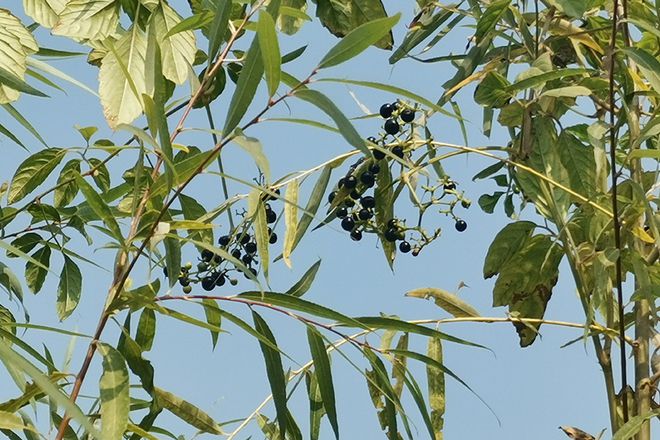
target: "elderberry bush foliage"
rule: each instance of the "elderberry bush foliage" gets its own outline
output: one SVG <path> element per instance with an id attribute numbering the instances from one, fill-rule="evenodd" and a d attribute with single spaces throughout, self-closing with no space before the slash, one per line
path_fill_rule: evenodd
<path id="1" fill-rule="evenodd" d="M 339 222 L 341 229 L 347 232 L 352 240 L 361 241 L 368 234 L 376 235 L 380 241 L 389 263 L 393 262 L 396 252 L 416 256 L 428 245 L 441 235 L 441 228 L 435 215 L 425 222 L 427 212 L 435 212 L 451 218 L 457 232 L 467 231 L 467 222 L 456 213 L 457 207 L 468 208 L 471 203 L 457 187 L 458 183 L 450 178 L 434 158 L 436 154 L 429 128 L 425 124 L 426 116 L 412 105 L 401 100 L 390 103 L 384 103 L 379 110 L 383 128 L 377 135 L 366 138 L 373 154 L 369 156 L 364 155 L 352 163 L 345 174 L 339 178 L 327 199 L 329 205 L 328 214 L 324 223 Z M 396 215 L 395 206 L 399 198 L 405 191 L 409 193 L 414 210 L 405 209 L 407 215 L 412 213 L 413 217 L 404 218 Z"/>

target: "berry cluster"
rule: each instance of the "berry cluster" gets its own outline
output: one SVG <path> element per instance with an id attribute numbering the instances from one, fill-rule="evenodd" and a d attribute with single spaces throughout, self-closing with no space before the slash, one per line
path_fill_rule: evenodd
<path id="1" fill-rule="evenodd" d="M 193 290 L 191 284 L 199 283 L 205 291 L 211 291 L 215 288 L 223 286 L 228 282 L 234 286 L 238 284 L 238 280 L 232 277 L 232 273 L 243 271 L 235 263 L 208 249 L 201 249 L 196 271 L 192 271 L 192 262 L 182 266 L 178 277 L 178 281 L 184 293 L 189 293 Z M 234 259 L 242 263 L 252 275 L 257 276 L 259 265 L 256 240 L 250 222 L 243 222 L 226 235 L 222 235 L 218 240 L 218 245 Z M 272 225 L 277 221 L 278 217 L 268 201 L 277 200 L 276 196 L 267 195 L 262 197 L 265 211 L 267 224 Z M 278 235 L 268 226 L 269 244 L 275 244 L 278 240 Z M 277 189 L 273 191 L 278 197 L 281 191 Z M 165 276 L 168 276 L 166 266 L 164 270 Z M 250 277 L 245 272 L 245 278 Z"/>
<path id="2" fill-rule="evenodd" d="M 381 116 L 386 119 L 383 127 L 386 133 L 390 135 L 396 135 L 400 130 L 399 118 L 403 123 L 411 123 L 415 118 L 415 111 L 408 107 L 404 107 L 397 102 L 392 103 L 386 103 L 381 106 L 379 112 Z"/>

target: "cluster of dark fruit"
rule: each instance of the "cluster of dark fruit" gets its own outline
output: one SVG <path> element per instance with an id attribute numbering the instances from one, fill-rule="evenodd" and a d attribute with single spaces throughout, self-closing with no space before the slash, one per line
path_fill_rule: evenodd
<path id="1" fill-rule="evenodd" d="M 193 290 L 191 284 L 199 283 L 205 291 L 211 291 L 215 288 L 223 286 L 228 282 L 232 285 L 238 285 L 238 279 L 232 278 L 231 274 L 241 271 L 234 262 L 226 259 L 208 249 L 201 249 L 196 271 L 192 271 L 192 264 L 188 263 L 182 267 L 178 277 L 178 282 L 182 287 L 184 293 L 189 293 Z M 258 276 L 258 260 L 256 240 L 249 227 L 244 225 L 235 229 L 232 233 L 219 237 L 218 245 L 236 260 L 241 262 L 253 276 Z M 266 220 L 268 224 L 276 223 L 278 216 L 267 201 L 273 201 L 278 197 L 268 195 L 264 196 Z M 278 240 L 278 235 L 268 226 L 269 244 L 275 244 Z M 278 189 L 274 191 L 278 196 L 280 192 Z M 167 271 L 165 267 L 164 272 L 167 277 Z M 246 271 L 245 278 L 249 277 Z"/>
<path id="2" fill-rule="evenodd" d="M 401 126 L 399 120 L 405 123 L 411 123 L 415 118 L 415 112 L 413 109 L 401 106 L 398 101 L 393 103 L 387 103 L 382 105 L 379 110 L 380 116 L 386 119 L 383 127 L 386 133 L 390 135 L 396 135 L 400 130 Z"/>

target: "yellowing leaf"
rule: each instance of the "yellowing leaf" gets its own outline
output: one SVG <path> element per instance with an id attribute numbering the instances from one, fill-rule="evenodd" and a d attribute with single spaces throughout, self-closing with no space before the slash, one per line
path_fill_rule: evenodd
<path id="1" fill-rule="evenodd" d="M 456 295 L 445 290 L 437 288 L 432 288 L 422 288 L 413 290 L 406 293 L 406 296 L 427 299 L 432 298 L 436 304 L 438 306 L 455 317 L 476 317 L 480 314 L 470 305 Z"/>
<path id="2" fill-rule="evenodd" d="M 286 227 L 283 254 L 283 258 L 287 266 L 291 268 L 290 256 L 294 246 L 297 233 L 298 219 L 298 200 L 299 184 L 298 180 L 294 180 L 288 184 L 285 196 L 286 203 L 284 213 Z"/>
<path id="3" fill-rule="evenodd" d="M 119 22 L 119 14 L 120 2 L 115 0 L 69 0 L 64 8 L 59 14 L 59 19 L 52 29 L 53 34 L 71 37 L 75 39 L 96 40 L 103 40 L 116 32 Z"/>
<path id="4" fill-rule="evenodd" d="M 26 14 L 27 15 L 43 26 L 50 28 L 54 26 L 59 19 L 59 15 L 66 5 L 66 0 L 23 0 L 23 7 Z"/>
<path id="5" fill-rule="evenodd" d="M 26 69 L 26 59 L 28 55 L 33 53 L 39 50 L 37 44 L 32 35 L 15 16 L 5 9 L 0 9 L 0 68 L 3 69 L 20 80 L 23 80 Z M 4 84 L 0 84 L 0 104 L 8 103 L 16 100 L 19 96 L 19 91 Z"/>
<path id="6" fill-rule="evenodd" d="M 152 25 L 154 26 L 160 47 L 161 53 L 163 76 L 177 84 L 181 84 L 185 82 L 189 75 L 196 51 L 196 43 L 194 33 L 190 30 L 183 31 L 172 35 L 167 35 L 176 25 L 182 21 L 177 12 L 162 1 L 154 13 Z"/>

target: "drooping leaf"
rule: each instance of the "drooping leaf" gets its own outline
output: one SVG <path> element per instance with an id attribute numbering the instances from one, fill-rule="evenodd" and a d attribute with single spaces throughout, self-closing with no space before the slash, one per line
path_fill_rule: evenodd
<path id="1" fill-rule="evenodd" d="M 123 240 L 122 234 L 119 226 L 112 212 L 109 207 L 101 197 L 81 175 L 76 175 L 76 183 L 84 196 L 89 206 L 93 211 L 104 223 L 108 228 L 116 240 L 121 243 Z"/>
<path id="2" fill-rule="evenodd" d="M 57 179 L 57 186 L 54 193 L 54 203 L 55 207 L 62 207 L 66 206 L 73 201 L 79 190 L 75 182 L 75 176 L 81 172 L 80 163 L 80 159 L 71 159 L 63 167 Z"/>
<path id="3" fill-rule="evenodd" d="M 162 62 L 162 72 L 165 77 L 176 84 L 183 84 L 187 79 L 191 71 L 192 66 L 196 51 L 196 42 L 194 33 L 190 30 L 186 30 L 175 33 L 172 32 L 176 25 L 180 23 L 182 19 L 176 11 L 165 2 L 159 2 L 159 5 L 152 14 L 152 21 L 160 50 Z"/>
<path id="4" fill-rule="evenodd" d="M 256 138 L 247 136 L 239 129 L 235 130 L 237 135 L 232 140 L 248 153 L 252 157 L 260 171 L 264 176 L 266 180 L 266 184 L 270 183 L 271 178 L 269 161 L 265 155 L 260 141 Z"/>
<path id="5" fill-rule="evenodd" d="M 214 18 L 209 28 L 208 38 L 209 42 L 208 52 L 209 64 L 210 65 L 215 62 L 216 56 L 228 30 L 227 24 L 232 10 L 232 6 L 233 2 L 230 0 L 213 0 L 214 12 Z"/>
<path id="6" fill-rule="evenodd" d="M 426 15 L 433 12 L 434 8 L 428 7 L 419 12 L 419 26 L 413 26 L 408 32 L 405 37 L 392 54 L 389 59 L 389 64 L 394 64 L 409 54 L 415 48 L 432 34 L 439 27 L 450 18 L 454 15 L 454 8 L 458 5 L 454 3 L 448 5 L 430 18 L 426 19 Z M 456 18 L 461 19 L 462 15 Z"/>
<path id="7" fill-rule="evenodd" d="M 67 151 L 59 148 L 46 148 L 32 155 L 20 164 L 12 179 L 8 193 L 8 202 L 11 204 L 20 201 L 41 184 L 61 161 Z"/>
<path id="8" fill-rule="evenodd" d="M 70 37 L 81 40 L 83 39 L 100 41 L 105 39 L 116 32 L 119 21 L 120 2 L 113 0 L 69 0 L 66 5 L 58 14 L 58 19 L 51 30 L 55 34 Z"/>
<path id="9" fill-rule="evenodd" d="M 122 438 L 128 424 L 129 406 L 130 405 L 128 368 L 124 359 L 120 352 L 108 344 L 98 343 L 97 347 L 101 355 L 103 360 L 102 364 L 103 370 L 99 384 L 100 388 L 101 416 L 102 433 L 104 439 L 118 439 Z"/>
<path id="10" fill-rule="evenodd" d="M 325 415 L 325 410 L 321 396 L 316 372 L 308 370 L 305 374 L 309 402 L 310 416 L 310 440 L 318 440 L 319 436 L 322 417 Z"/>
<path id="11" fill-rule="evenodd" d="M 505 263 L 522 248 L 525 242 L 531 237 L 532 233 L 536 226 L 534 223 L 526 221 L 519 221 L 507 225 L 496 235 L 488 250 L 484 263 L 483 274 L 484 278 L 489 278 L 497 274 Z"/>
<path id="12" fill-rule="evenodd" d="M 31 33 L 23 25 L 19 19 L 6 9 L 0 9 L 0 104 L 8 103 L 18 99 L 20 90 L 38 96 L 47 96 L 30 86 L 23 80 L 26 69 L 26 57 L 38 51 L 38 46 Z"/>
<path id="13" fill-rule="evenodd" d="M 324 26 L 334 35 L 338 37 L 343 37 L 359 26 L 370 21 L 387 17 L 385 9 L 381 0 L 321 0 L 317 2 L 316 15 Z M 393 39 L 391 33 L 374 44 L 378 47 L 385 49 L 390 49 L 393 45 Z"/>
<path id="14" fill-rule="evenodd" d="M 426 369 L 429 405 L 431 409 L 430 417 L 434 433 L 434 440 L 443 440 L 443 434 L 445 406 L 445 380 L 444 371 L 428 364 Z M 442 344 L 440 338 L 435 337 L 429 339 L 428 343 L 427 356 L 441 365 L 443 362 Z"/>
<path id="15" fill-rule="evenodd" d="M 429 287 L 412 290 L 407 292 L 405 296 L 427 299 L 433 299 L 436 305 L 449 313 L 455 317 L 477 317 L 481 315 L 470 305 L 456 295 L 442 289 Z"/>
<path id="16" fill-rule="evenodd" d="M 284 294 L 300 297 L 308 291 L 312 284 L 320 267 L 321 260 L 319 259 L 304 273 L 300 280 L 299 280 Z"/>
<path id="17" fill-rule="evenodd" d="M 147 351 L 151 350 L 156 332 L 156 319 L 155 310 L 148 308 L 142 310 L 138 324 L 135 341 L 141 347 L 143 351 Z"/>
<path id="18" fill-rule="evenodd" d="M 171 393 L 156 387 L 154 390 L 155 397 L 159 405 L 166 409 L 185 422 L 205 433 L 218 435 L 222 435 L 223 432 L 219 424 L 213 420 L 211 416 L 193 404 Z"/>
<path id="19" fill-rule="evenodd" d="M 301 28 L 304 23 L 305 19 L 303 18 L 287 14 L 284 12 L 286 8 L 293 10 L 299 11 L 302 13 L 306 12 L 307 8 L 307 0 L 282 0 L 281 9 L 281 14 L 278 20 L 279 27 L 282 32 L 288 35 L 293 35 Z"/>
<path id="20" fill-rule="evenodd" d="M 284 209 L 285 225 L 286 226 L 283 250 L 282 254 L 284 261 L 289 268 L 291 268 L 290 256 L 292 252 L 297 234 L 298 220 L 298 200 L 299 184 L 298 180 L 294 180 L 287 185 L 287 189 L 285 195 L 286 204 Z"/>
<path id="21" fill-rule="evenodd" d="M 82 276 L 79 267 L 72 259 L 65 255 L 64 258 L 64 264 L 60 276 L 57 292 L 57 312 L 58 316 L 61 321 L 67 318 L 76 308 L 80 300 L 82 285 Z"/>
<path id="22" fill-rule="evenodd" d="M 269 264 L 269 240 L 268 229 L 265 206 L 261 199 L 262 192 L 258 189 L 254 189 L 250 194 L 248 198 L 248 217 L 253 219 L 254 234 L 257 247 L 257 252 L 260 258 L 261 268 L 266 278 L 268 278 Z"/>
<path id="23" fill-rule="evenodd" d="M 48 28 L 50 28 L 55 25 L 59 18 L 59 14 L 64 8 L 66 4 L 66 0 L 23 0 L 23 6 L 26 14 L 40 24 Z"/>
<path id="24" fill-rule="evenodd" d="M 296 235 L 291 250 L 292 252 L 300 241 L 309 227 L 313 219 L 319 208 L 328 185 L 332 171 L 332 167 L 329 166 L 325 166 L 313 188 L 309 199 L 304 211 L 296 228 Z"/>
<path id="25" fill-rule="evenodd" d="M 14 273 L 8 266 L 1 262 L 0 263 L 0 285 L 8 292 L 10 296 L 15 295 L 17 299 L 21 302 L 23 301 L 23 293 L 22 286 L 18 278 Z"/>
<path id="26" fill-rule="evenodd" d="M 584 144 L 571 134 L 564 130 L 559 137 L 558 144 L 559 154 L 561 162 L 567 171 L 571 189 L 587 198 L 591 198 L 597 193 L 598 189 L 596 174 L 596 165 L 594 151 L 593 147 Z"/>
<path id="27" fill-rule="evenodd" d="M 642 73 L 656 93 L 660 93 L 660 61 L 642 48 L 632 47 L 628 48 L 622 48 L 623 52 L 632 60 L 634 61 Z"/>
<path id="28" fill-rule="evenodd" d="M 376 201 L 375 214 L 376 221 L 379 231 L 385 231 L 387 228 L 387 224 L 394 216 L 393 212 L 394 196 L 392 177 L 389 167 L 381 167 L 377 179 L 377 186 L 374 195 Z M 380 240 L 387 263 L 392 269 L 396 251 L 395 244 L 387 240 L 383 236 Z"/>
<path id="29" fill-rule="evenodd" d="M 225 120 L 225 124 L 223 130 L 225 134 L 232 132 L 239 124 L 246 112 L 254 97 L 264 70 L 259 39 L 255 36 L 250 47 L 245 55 L 245 60 L 235 90 L 228 108 L 228 112 Z"/>
<path id="30" fill-rule="evenodd" d="M 45 280 L 48 271 L 43 267 L 48 267 L 50 263 L 51 250 L 49 246 L 44 246 L 37 250 L 33 255 L 34 259 L 41 263 L 41 266 L 36 265 L 30 261 L 26 262 L 25 273 L 25 279 L 29 289 L 34 293 L 38 293 L 41 289 Z"/>
<path id="31" fill-rule="evenodd" d="M 476 26 L 475 39 L 477 43 L 481 42 L 487 34 L 492 33 L 496 30 L 496 26 L 508 8 L 512 0 L 499 0 L 490 3 L 479 19 Z"/>
<path id="32" fill-rule="evenodd" d="M 308 325 L 307 330 L 308 341 L 314 365 L 316 377 L 318 384 L 324 408 L 337 439 L 339 438 L 339 429 L 335 404 L 335 395 L 331 368 L 323 338 L 317 330 Z"/>
<path id="33" fill-rule="evenodd" d="M 210 325 L 220 328 L 221 324 L 222 315 L 220 312 L 220 308 L 216 300 L 210 299 L 203 299 L 204 310 L 207 321 Z M 212 342 L 212 347 L 216 348 L 219 332 L 212 330 L 210 330 Z"/>
<path id="34" fill-rule="evenodd" d="M 259 14 L 257 26 L 257 35 L 259 43 L 269 95 L 271 97 L 275 94 L 280 83 L 281 65 L 281 57 L 277 34 L 275 27 L 275 23 L 272 16 L 266 11 L 262 10 Z"/>

